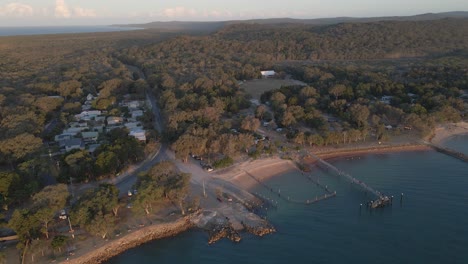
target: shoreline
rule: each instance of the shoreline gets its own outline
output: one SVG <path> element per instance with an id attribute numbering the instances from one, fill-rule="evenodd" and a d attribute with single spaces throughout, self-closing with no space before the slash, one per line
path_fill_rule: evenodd
<path id="1" fill-rule="evenodd" d="M 252 174 L 261 181 L 266 180 L 278 175 L 294 170 L 300 170 L 297 165 L 293 161 L 282 159 L 278 157 L 267 158 L 243 162 L 225 171 L 221 172 L 216 176 L 231 182 L 245 189 L 250 190 L 257 186 L 258 182 L 251 178 L 247 173 Z M 344 158 L 373 154 L 374 155 L 389 153 L 421 151 L 430 151 L 434 149 L 424 144 L 407 142 L 400 144 L 378 145 L 370 145 L 362 147 L 331 147 L 313 152 L 319 157 L 325 160 Z M 436 128 L 428 140 L 435 144 L 441 144 L 452 137 L 458 135 L 468 134 L 468 122 L 460 122 L 441 125 Z M 315 163 L 315 160 L 307 159 L 306 163 L 310 165 Z"/>
<path id="2" fill-rule="evenodd" d="M 154 240 L 175 236 L 194 227 L 190 220 L 190 216 L 178 219 L 174 222 L 154 225 L 144 228 L 108 243 L 85 254 L 79 257 L 61 262 L 66 263 L 80 264 L 102 263 L 130 249 Z M 228 181 L 236 185 L 249 191 L 258 186 L 258 182 L 247 174 L 251 174 L 261 181 L 295 170 L 300 170 L 296 163 L 291 160 L 274 157 L 269 157 L 256 160 L 245 161 L 218 172 L 215 177 Z M 315 152 L 317 156 L 325 160 L 344 158 L 373 154 L 374 155 L 389 153 L 420 151 L 428 151 L 433 150 L 429 146 L 415 143 L 398 144 L 396 145 L 380 145 L 360 147 L 340 147 L 334 148 L 332 147 Z M 468 134 L 468 122 L 461 122 L 456 124 L 442 125 L 435 129 L 429 140 L 435 144 L 440 144 L 455 135 Z M 314 160 L 306 160 L 307 164 L 311 165 L 317 161 Z"/>
<path id="3" fill-rule="evenodd" d="M 83 255 L 78 257 L 63 261 L 62 263 L 85 264 L 102 263 L 128 250 L 139 246 L 145 243 L 155 240 L 175 236 L 192 228 L 193 224 L 189 220 L 190 216 L 186 216 L 175 221 L 167 223 L 152 225 L 133 232 L 110 242 Z"/>
<path id="4" fill-rule="evenodd" d="M 429 142 L 430 141 L 435 144 L 440 145 L 454 136 L 468 134 L 468 122 L 462 121 L 462 122 L 446 124 L 438 126 L 429 138 Z"/>
<path id="5" fill-rule="evenodd" d="M 217 177 L 229 181 L 234 184 L 249 191 L 258 186 L 258 182 L 253 179 L 249 174 L 254 175 L 258 180 L 263 181 L 294 170 L 301 170 L 293 160 L 282 159 L 278 157 L 273 158 L 267 158 L 244 162 L 239 164 L 240 168 L 233 168 L 225 172 L 218 174 Z M 355 149 L 345 148 L 330 149 L 325 151 L 316 152 L 317 156 L 325 160 L 353 157 L 372 154 L 375 155 L 389 153 L 420 151 L 429 151 L 433 149 L 423 144 L 405 144 L 401 145 L 390 145 L 356 148 Z M 317 161 L 310 159 L 306 159 L 306 164 L 311 165 Z"/>

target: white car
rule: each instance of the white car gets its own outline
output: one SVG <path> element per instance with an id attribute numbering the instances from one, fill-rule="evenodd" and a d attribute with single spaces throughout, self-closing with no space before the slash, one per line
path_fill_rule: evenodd
<path id="1" fill-rule="evenodd" d="M 61 210 L 59 217 L 59 219 L 65 220 L 66 218 L 67 220 L 67 215 L 65 210 Z"/>
<path id="2" fill-rule="evenodd" d="M 130 190 L 128 190 L 127 194 L 130 198 L 132 195 L 132 191 Z"/>

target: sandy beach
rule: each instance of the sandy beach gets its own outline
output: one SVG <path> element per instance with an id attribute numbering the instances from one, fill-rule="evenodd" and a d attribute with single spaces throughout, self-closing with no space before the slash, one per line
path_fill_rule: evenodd
<path id="1" fill-rule="evenodd" d="M 68 260 L 63 263 L 100 263 L 129 249 L 150 241 L 176 235 L 187 230 L 192 227 L 187 217 L 171 223 L 152 225 L 134 232 L 104 245 L 82 256 Z M 258 179 L 262 181 L 275 176 L 280 175 L 293 170 L 299 170 L 295 162 L 277 157 L 271 157 L 255 160 L 248 160 L 237 164 L 231 167 L 216 172 L 213 176 L 225 180 L 232 182 L 240 187 L 248 190 L 254 188 L 258 184 L 249 174 L 253 175 Z M 359 156 L 369 154 L 380 154 L 396 152 L 415 151 L 428 151 L 433 149 L 423 144 L 411 143 L 387 144 L 379 145 L 374 142 L 366 145 L 356 146 L 333 147 L 323 148 L 312 150 L 318 156 L 323 159 L 329 159 L 351 157 Z M 440 144 L 451 137 L 456 135 L 468 133 L 468 122 L 459 122 L 461 123 L 443 125 L 436 128 L 430 139 L 434 144 Z M 312 163 L 316 161 L 311 157 L 304 162 Z"/>
<path id="2" fill-rule="evenodd" d="M 260 180 L 264 180 L 274 176 L 279 175 L 292 170 L 297 169 L 296 165 L 293 161 L 289 160 L 280 159 L 279 157 L 274 157 L 272 158 L 267 158 L 255 160 L 246 161 L 226 170 L 217 173 L 216 177 L 232 182 L 240 187 L 248 190 L 254 187 L 258 184 L 254 179 L 247 174 L 247 172 L 255 177 Z"/>
<path id="3" fill-rule="evenodd" d="M 430 139 L 431 142 L 438 145 L 443 144 L 443 142 L 447 140 L 451 137 L 456 135 L 467 134 L 468 134 L 468 122 L 460 122 L 458 123 L 454 123 L 441 125 L 436 128 Z"/>
<path id="4" fill-rule="evenodd" d="M 258 180 L 265 180 L 292 170 L 300 170 L 294 162 L 290 160 L 285 160 L 278 157 L 272 157 L 242 162 L 228 169 L 220 171 L 215 176 L 230 181 L 238 186 L 250 190 L 258 184 L 248 173 L 255 176 Z M 359 156 L 369 154 L 378 154 L 413 151 L 429 151 L 433 150 L 429 146 L 422 144 L 410 142 L 406 143 L 391 144 L 384 144 L 380 145 L 375 142 L 366 145 L 356 146 L 331 147 L 315 149 L 310 150 L 321 158 L 326 160 L 338 158 L 343 158 Z M 434 144 L 441 144 L 446 140 L 455 135 L 468 133 L 468 122 L 460 122 L 449 124 L 441 125 L 435 129 L 433 134 L 430 139 Z M 313 158 L 308 158 L 304 161 L 310 164 L 316 162 Z"/>

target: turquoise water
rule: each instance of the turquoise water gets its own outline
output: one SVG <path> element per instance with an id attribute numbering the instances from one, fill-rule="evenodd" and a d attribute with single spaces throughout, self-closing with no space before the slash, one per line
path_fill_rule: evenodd
<path id="1" fill-rule="evenodd" d="M 337 197 L 312 205 L 300 205 L 279 201 L 279 209 L 268 211 L 268 218 L 277 229 L 277 233 L 262 238 L 246 235 L 238 245 L 225 240 L 213 245 L 207 245 L 207 234 L 199 231 L 191 231 L 172 238 L 152 242 L 131 250 L 113 259 L 109 263 L 254 263 L 410 263 L 468 263 L 468 164 L 433 151 L 369 155 L 352 159 L 343 159 L 331 161 L 335 166 L 348 172 L 382 192 L 395 195 L 393 206 L 371 212 L 358 206 L 372 197 L 341 179 L 318 170 L 311 173 L 331 189 L 337 191 Z M 281 189 L 281 193 L 295 199 L 307 200 L 323 192 L 298 173 L 293 172 L 269 180 L 268 185 Z M 259 187 L 256 191 L 275 199 L 278 197 Z M 404 193 L 404 200 L 400 204 L 400 193 Z M 466 146 L 468 142 L 465 137 L 462 143 Z"/>

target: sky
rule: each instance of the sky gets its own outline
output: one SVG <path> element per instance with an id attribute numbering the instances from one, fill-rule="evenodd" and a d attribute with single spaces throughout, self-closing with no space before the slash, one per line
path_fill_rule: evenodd
<path id="1" fill-rule="evenodd" d="M 155 21 L 212 21 L 245 19 L 289 17 L 294 18 L 318 18 L 343 16 L 362 17 L 385 16 L 399 16 L 452 11 L 468 11 L 468 0 L 254 0 L 124 0 L 0 0 L 0 27 L 23 26 L 101 25 L 139 23 L 145 23 Z"/>

